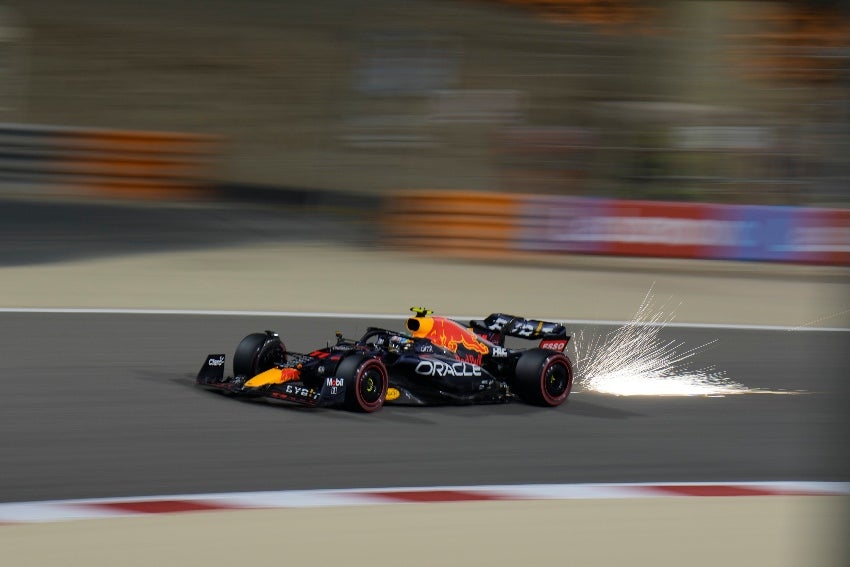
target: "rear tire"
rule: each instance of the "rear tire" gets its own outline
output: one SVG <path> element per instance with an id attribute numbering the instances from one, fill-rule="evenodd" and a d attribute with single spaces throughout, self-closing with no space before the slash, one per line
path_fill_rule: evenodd
<path id="1" fill-rule="evenodd" d="M 245 337 L 238 345 L 234 356 L 233 367 L 234 375 L 250 378 L 273 367 L 278 363 L 286 360 L 285 347 L 279 338 L 265 333 L 254 333 Z"/>
<path id="2" fill-rule="evenodd" d="M 345 407 L 350 411 L 371 413 L 381 409 L 385 402 L 388 386 L 388 373 L 384 364 L 380 360 L 358 353 L 344 358 L 339 364 L 336 371 L 336 376 L 345 380 Z"/>
<path id="3" fill-rule="evenodd" d="M 545 349 L 536 348 L 524 352 L 517 363 L 515 374 L 515 386 L 516 392 L 523 401 L 536 405 L 554 407 L 563 403 L 570 394 L 573 383 L 573 367 L 568 357 L 561 353 Z"/>

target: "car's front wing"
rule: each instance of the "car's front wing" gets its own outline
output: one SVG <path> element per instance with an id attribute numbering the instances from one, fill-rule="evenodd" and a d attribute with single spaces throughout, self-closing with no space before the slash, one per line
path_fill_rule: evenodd
<path id="1" fill-rule="evenodd" d="M 278 384 L 270 384 L 257 387 L 246 386 L 247 377 L 239 376 L 225 376 L 224 369 L 225 354 L 209 354 L 197 375 L 196 382 L 199 386 L 231 395 L 245 397 L 261 397 L 313 407 L 318 406 L 336 406 L 344 403 L 346 385 L 344 379 L 331 377 L 325 378 L 322 382 L 321 388 L 311 387 L 300 380 L 294 380 Z"/>

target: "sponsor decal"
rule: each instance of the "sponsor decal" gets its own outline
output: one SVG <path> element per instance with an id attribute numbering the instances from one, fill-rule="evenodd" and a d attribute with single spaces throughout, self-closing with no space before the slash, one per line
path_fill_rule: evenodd
<path id="1" fill-rule="evenodd" d="M 477 353 L 482 356 L 489 352 L 487 345 L 483 344 L 475 333 L 454 321 L 440 317 L 436 317 L 431 319 L 432 324 L 425 337 L 429 339 L 434 343 L 456 353 L 460 350 L 466 351 L 466 353 Z"/>
<path id="2" fill-rule="evenodd" d="M 300 372 L 295 368 L 283 368 L 281 371 L 280 382 L 283 383 L 296 380 L 300 378 Z"/>
<path id="3" fill-rule="evenodd" d="M 494 346 L 491 350 L 492 357 L 497 358 L 504 358 L 508 357 L 508 352 L 507 348 L 500 346 Z"/>
<path id="4" fill-rule="evenodd" d="M 514 331 L 518 337 L 530 337 L 535 336 L 539 334 L 543 326 L 543 322 L 541 321 L 526 320 Z"/>
<path id="5" fill-rule="evenodd" d="M 208 359 L 208 363 L 207 361 L 208 366 L 214 366 L 212 367 L 220 366 L 224 365 L 225 359 L 224 355 L 220 355 L 219 358 L 212 358 Z"/>
<path id="6" fill-rule="evenodd" d="M 452 363 L 448 363 L 437 360 L 422 360 L 416 366 L 415 371 L 418 375 L 443 377 L 447 376 L 470 377 L 480 377 L 482 374 L 481 368 L 473 363 L 459 361 Z"/>
<path id="7" fill-rule="evenodd" d="M 552 350 L 562 352 L 566 347 L 568 341 L 559 339 L 557 340 L 549 340 L 545 339 L 540 342 L 539 346 L 540 348 Z"/>
<path id="8" fill-rule="evenodd" d="M 488 325 L 488 329 L 492 331 L 501 332 L 504 328 L 510 321 L 509 319 L 499 316 L 492 322 Z"/>
<path id="9" fill-rule="evenodd" d="M 326 385 L 330 387 L 340 387 L 344 386 L 344 379 L 342 378 L 327 378 L 326 381 Z"/>
<path id="10" fill-rule="evenodd" d="M 476 365 L 481 365 L 483 357 L 479 354 L 466 354 L 468 355 L 455 354 L 456 358 L 461 361 L 467 362 Z"/>
<path id="11" fill-rule="evenodd" d="M 388 401 L 392 401 L 398 399 L 400 396 L 400 392 L 398 389 L 394 388 L 388 388 L 387 391 L 386 398 L 384 398 Z"/>
<path id="12" fill-rule="evenodd" d="M 287 384 L 285 388 L 285 392 L 299 397 L 309 398 L 317 401 L 320 397 L 320 393 L 312 389 L 307 388 L 302 386 L 291 384 Z"/>

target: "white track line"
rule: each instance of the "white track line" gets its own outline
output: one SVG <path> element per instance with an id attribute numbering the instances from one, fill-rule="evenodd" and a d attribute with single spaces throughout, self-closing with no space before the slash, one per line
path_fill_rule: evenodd
<path id="1" fill-rule="evenodd" d="M 39 314 L 106 314 L 151 315 L 205 316 L 287 317 L 349 319 L 392 319 L 403 320 L 410 316 L 405 315 L 378 313 L 350 313 L 271 311 L 208 310 L 164 309 L 89 308 L 0 308 L 0 313 Z M 706 323 L 686 323 L 664 322 L 662 323 L 641 323 L 646 326 L 662 326 L 666 328 L 686 328 L 740 330 L 838 332 L 849 332 L 850 328 L 836 327 L 785 326 L 773 325 Z M 630 321 L 575 319 L 563 319 L 556 317 L 549 318 L 570 325 L 587 325 L 620 326 L 634 323 Z M 449 315 L 452 319 L 465 320 L 479 318 L 481 314 L 472 316 L 461 316 Z"/>

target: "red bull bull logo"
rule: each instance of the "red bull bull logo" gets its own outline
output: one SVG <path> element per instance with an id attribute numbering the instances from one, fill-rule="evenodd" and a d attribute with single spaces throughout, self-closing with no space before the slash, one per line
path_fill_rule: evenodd
<path id="1" fill-rule="evenodd" d="M 482 356 L 489 352 L 489 347 L 481 341 L 479 337 L 469 329 L 452 320 L 441 317 L 416 317 L 407 320 L 407 329 L 417 338 L 426 338 L 432 342 L 454 353 L 458 359 L 480 364 Z"/>

